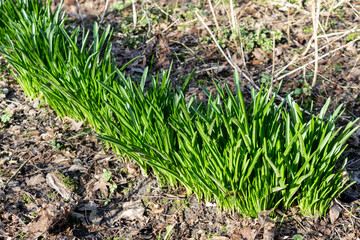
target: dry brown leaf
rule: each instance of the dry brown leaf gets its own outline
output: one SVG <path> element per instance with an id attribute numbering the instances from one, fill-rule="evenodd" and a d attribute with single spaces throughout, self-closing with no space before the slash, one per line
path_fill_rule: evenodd
<path id="1" fill-rule="evenodd" d="M 154 214 L 158 214 L 163 213 L 165 209 L 162 207 L 161 206 L 161 205 L 151 202 L 149 202 L 149 205 L 151 205 L 151 209 L 152 207 L 150 214 L 150 215 Z"/>
<path id="2" fill-rule="evenodd" d="M 89 218 L 90 221 L 95 225 L 99 226 L 101 222 L 102 219 L 103 218 L 98 215 L 96 210 L 92 210 L 90 213 Z"/>
<path id="3" fill-rule="evenodd" d="M 341 209 L 339 205 L 335 204 L 333 205 L 332 205 L 329 212 L 329 216 L 331 224 L 334 224 L 338 218 L 341 212 Z"/>
<path id="4" fill-rule="evenodd" d="M 38 175 L 33 176 L 29 178 L 26 180 L 26 184 L 29 186 L 34 186 L 42 183 L 45 182 L 45 179 L 43 175 L 42 174 L 38 174 Z"/>
<path id="5" fill-rule="evenodd" d="M 231 239 L 234 240 L 251 240 L 255 239 L 256 234 L 255 230 L 254 230 L 249 227 L 244 227 L 246 228 L 240 227 L 236 229 L 231 236 Z"/>
<path id="6" fill-rule="evenodd" d="M 144 208 L 142 203 L 141 200 L 137 200 L 139 201 L 131 202 L 127 202 L 123 204 L 123 212 L 120 214 L 119 219 L 124 219 L 132 221 L 136 220 L 140 220 L 140 221 L 144 220 L 145 216 L 144 217 L 145 208 Z"/>
<path id="7" fill-rule="evenodd" d="M 29 239 L 36 239 L 44 233 L 52 228 L 55 224 L 61 220 L 66 218 L 69 213 L 70 213 L 74 206 L 72 203 L 57 202 L 55 203 L 44 204 L 39 210 L 35 212 L 35 217 L 31 223 L 26 227 L 24 232 L 28 234 L 25 236 Z"/>
<path id="8" fill-rule="evenodd" d="M 360 79 L 360 68 L 355 68 L 351 70 L 348 77 L 356 79 Z"/>
<path id="9" fill-rule="evenodd" d="M 158 40 L 158 44 L 159 50 L 158 56 L 159 60 L 158 61 L 158 65 L 162 67 L 162 68 L 166 68 L 170 65 L 170 61 L 168 57 L 171 52 L 169 48 L 169 45 L 167 40 L 163 34 L 161 34 L 157 36 Z"/>
<path id="10" fill-rule="evenodd" d="M 38 106 L 40 102 L 41 101 L 37 98 L 35 98 L 33 102 L 33 106 L 34 108 L 38 108 Z"/>
<path id="11" fill-rule="evenodd" d="M 37 115 L 37 111 L 33 109 L 32 109 L 28 112 L 29 116 L 33 117 Z"/>
<path id="12" fill-rule="evenodd" d="M 137 176 L 139 175 L 137 169 L 138 171 L 138 165 L 137 165 L 133 163 L 127 163 L 127 171 L 130 175 Z"/>
<path id="13" fill-rule="evenodd" d="M 76 121 L 72 119 L 71 123 L 69 124 L 71 124 L 71 128 L 70 129 L 74 131 L 78 131 L 80 130 L 82 125 L 83 125 L 83 121 L 76 122 Z"/>
<path id="14" fill-rule="evenodd" d="M 258 60 L 262 62 L 265 60 L 265 56 L 267 56 L 267 54 L 260 48 L 255 48 L 253 52 L 252 53 L 255 57 Z"/>
<path id="15" fill-rule="evenodd" d="M 74 164 L 73 166 L 72 164 L 68 170 L 70 172 L 76 171 L 85 172 L 87 171 L 87 168 L 83 166 L 78 164 Z"/>
<path id="16" fill-rule="evenodd" d="M 110 183 L 102 177 L 100 177 L 100 179 L 95 183 L 93 188 L 92 191 L 95 192 L 98 190 L 102 193 L 104 197 L 107 197 L 108 195 L 108 188 L 106 187 L 110 186 Z"/>
<path id="17" fill-rule="evenodd" d="M 269 214 L 273 212 L 274 209 L 269 209 L 271 210 L 265 210 L 260 212 L 259 215 L 259 221 L 263 228 L 264 228 L 263 239 L 266 240 L 272 240 L 275 238 L 276 228 L 275 222 L 269 217 Z"/>

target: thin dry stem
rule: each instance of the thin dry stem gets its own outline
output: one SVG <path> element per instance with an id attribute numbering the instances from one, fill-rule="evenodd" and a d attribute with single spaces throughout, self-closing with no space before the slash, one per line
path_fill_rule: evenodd
<path id="1" fill-rule="evenodd" d="M 224 51 L 219 44 L 212 32 L 206 24 L 202 18 L 198 13 L 196 10 L 195 13 L 200 21 L 207 30 L 211 36 L 213 40 L 217 47 L 228 62 L 234 69 L 240 70 L 235 63 L 234 65 L 233 63 L 226 55 Z"/>
<path id="2" fill-rule="evenodd" d="M 232 26 L 232 30 L 235 31 L 236 29 L 235 15 L 234 13 L 233 2 L 234 1 L 230 0 L 230 8 L 231 12 Z"/>
<path id="3" fill-rule="evenodd" d="M 330 51 L 323 55 L 307 63 L 302 66 L 287 73 L 278 78 L 278 80 L 280 80 L 302 69 L 318 60 L 322 59 L 331 54 L 343 48 L 344 48 L 350 44 L 354 43 L 355 42 L 360 40 L 360 37 L 358 37 L 358 38 L 350 42 L 335 49 Z"/>
<path id="4" fill-rule="evenodd" d="M 355 14 L 356 15 L 358 15 L 356 16 L 360 18 L 360 12 L 356 10 L 356 8 L 349 2 L 346 3 L 351 7 Z"/>
<path id="5" fill-rule="evenodd" d="M 132 5 L 133 15 L 133 19 L 134 29 L 136 28 L 137 22 L 137 13 L 135 4 L 135 0 L 132 0 Z"/>
<path id="6" fill-rule="evenodd" d="M 76 0 L 77 5 L 79 14 L 81 19 L 82 21 L 83 19 L 83 14 L 81 9 L 80 4 L 78 0 Z"/>
<path id="7" fill-rule="evenodd" d="M 320 4 L 321 0 L 313 0 L 312 2 L 313 4 L 312 9 L 313 27 L 313 35 L 315 51 L 315 57 L 314 75 L 313 80 L 311 86 L 314 87 L 316 83 L 318 70 L 318 52 L 319 54 L 318 47 L 318 40 L 317 36 L 319 21 Z"/>
<path id="8" fill-rule="evenodd" d="M 354 32 L 358 31 L 356 30 L 357 26 L 355 27 L 351 28 L 353 29 L 348 30 L 337 38 L 332 41 L 329 43 L 325 45 L 318 49 L 320 51 L 332 44 L 338 40 L 349 34 L 353 32 Z M 313 52 L 308 55 L 303 58 L 306 58 L 314 54 L 314 52 Z M 332 34 L 336 34 L 338 33 L 334 33 Z"/>
<path id="9" fill-rule="evenodd" d="M 330 41 L 327 36 L 326 32 L 321 23 L 319 21 L 319 24 L 318 24 L 321 29 L 321 31 L 325 34 L 322 36 L 324 36 L 328 43 L 330 43 Z M 319 36 L 317 36 L 317 39 L 319 39 Z"/>
<path id="10" fill-rule="evenodd" d="M 295 62 L 298 58 L 297 54 L 295 57 L 294 55 L 294 58 L 284 67 L 280 70 L 279 69 L 278 73 L 275 74 L 275 77 L 279 76 L 279 75 Z"/>
<path id="11" fill-rule="evenodd" d="M 106 14 L 108 8 L 108 4 L 109 2 L 110 1 L 106 0 L 104 11 L 101 18 L 100 23 L 102 23 Z"/>
<path id="12" fill-rule="evenodd" d="M 211 12 L 212 12 L 213 17 L 217 30 L 217 32 L 219 32 L 219 28 L 220 30 L 219 26 L 215 13 L 214 9 L 212 5 L 211 0 L 208 0 Z"/>
<path id="13" fill-rule="evenodd" d="M 335 7 L 332 9 L 334 10 L 343 4 L 345 0 L 340 0 L 342 1 L 339 1 Z"/>

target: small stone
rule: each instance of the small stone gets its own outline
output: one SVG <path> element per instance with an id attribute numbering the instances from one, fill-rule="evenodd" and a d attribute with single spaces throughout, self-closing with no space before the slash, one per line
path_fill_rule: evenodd
<path id="1" fill-rule="evenodd" d="M 9 93 L 9 89 L 7 88 L 3 88 L 2 90 L 3 94 L 7 95 Z"/>

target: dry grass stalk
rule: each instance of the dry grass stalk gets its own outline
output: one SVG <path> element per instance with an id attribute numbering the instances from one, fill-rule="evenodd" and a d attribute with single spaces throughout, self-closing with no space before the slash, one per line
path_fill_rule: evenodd
<path id="1" fill-rule="evenodd" d="M 220 30 L 219 26 L 215 13 L 214 9 L 212 5 L 211 0 L 208 0 L 211 12 L 212 12 L 213 17 L 217 30 L 217 32 L 219 32 L 219 28 Z"/>
<path id="2" fill-rule="evenodd" d="M 233 2 L 234 1 L 230 0 L 230 8 L 231 12 L 232 26 L 232 30 L 235 31 L 236 29 L 235 15 L 233 6 Z"/>
<path id="3" fill-rule="evenodd" d="M 237 65 L 234 64 L 227 56 L 224 51 L 219 44 L 216 38 L 212 32 L 206 24 L 202 18 L 198 13 L 196 10 L 195 13 L 198 18 L 203 25 L 206 29 L 208 31 L 217 47 L 230 65 L 235 69 L 238 70 L 240 70 Z"/>
<path id="4" fill-rule="evenodd" d="M 315 60 L 314 75 L 313 80 L 311 86 L 314 87 L 316 83 L 317 78 L 318 66 L 318 40 L 317 36 L 319 21 L 320 6 L 321 0 L 312 0 L 312 10 L 313 28 L 313 35 L 315 51 Z"/>
<path id="5" fill-rule="evenodd" d="M 358 37 L 358 38 L 343 45 L 337 48 L 330 51 L 314 60 L 307 63 L 285 74 L 278 78 L 278 80 L 280 80 L 290 75 L 291 75 L 296 72 L 317 61 L 324 58 L 329 55 L 355 42 L 360 40 L 360 37 Z"/>
<path id="6" fill-rule="evenodd" d="M 110 1 L 106 0 L 104 11 L 101 18 L 100 23 L 102 23 L 106 14 L 108 8 L 108 4 L 109 2 Z"/>
<path id="7" fill-rule="evenodd" d="M 137 22 L 137 15 L 135 3 L 135 0 L 132 0 L 132 5 L 133 15 L 133 19 L 134 29 L 136 28 Z"/>

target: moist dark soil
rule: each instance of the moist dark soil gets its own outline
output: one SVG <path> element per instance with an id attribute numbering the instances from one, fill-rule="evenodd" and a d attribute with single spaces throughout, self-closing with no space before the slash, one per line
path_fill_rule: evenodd
<path id="1" fill-rule="evenodd" d="M 359 131 L 349 140 L 348 162 L 345 172 L 355 183 L 334 201 L 326 217 L 304 217 L 296 207 L 289 211 L 263 212 L 257 219 L 245 218 L 236 213 L 218 211 L 216 204 L 206 202 L 186 193 L 184 188 L 169 189 L 165 183 L 161 184 L 150 172 L 146 177 L 135 163 L 123 156 L 116 156 L 97 139 L 96 135 L 86 123 L 58 117 L 47 105 L 43 99 L 28 99 L 10 73 L 11 69 L 4 59 L 0 59 L 0 89 L 9 89 L 0 97 L 0 239 L 217 239 L 359 239 L 360 174 Z M 312 38 L 311 0 L 301 4 L 284 2 L 277 4 L 260 1 L 236 1 L 234 9 L 237 23 L 245 29 L 242 44 L 232 40 L 230 35 L 229 9 L 221 4 L 214 6 L 219 27 L 218 31 L 207 1 L 136 1 L 137 22 L 134 26 L 132 2 L 110 1 L 105 12 L 105 1 L 65 1 L 65 10 L 73 22 L 72 27 L 82 25 L 90 29 L 94 21 L 103 21 L 100 26 L 105 27 L 110 24 L 114 30 L 112 39 L 113 53 L 120 67 L 135 57 L 141 57 L 126 68 L 126 72 L 136 80 L 148 66 L 152 74 L 172 66 L 173 85 L 181 85 L 187 75 L 196 68 L 188 94 L 203 99 L 201 85 L 214 90 L 214 82 L 233 86 L 233 68 L 229 62 L 241 70 L 243 89 L 269 84 L 273 77 L 275 87 L 280 86 L 278 94 L 282 97 L 293 91 L 297 102 L 306 110 L 313 100 L 316 111 L 323 105 L 328 97 L 332 98 L 331 110 L 343 103 L 346 109 L 338 127 L 360 116 L 360 69 L 359 48 L 360 4 L 356 1 L 346 1 L 340 6 L 325 3 L 320 12 L 320 18 L 323 30 L 319 30 L 318 46 L 318 70 L 313 66 L 315 47 Z M 215 34 L 229 61 L 223 56 L 205 27 L 193 12 L 198 11 L 205 23 Z M 268 31 L 278 31 L 281 36 L 275 40 L 275 51 L 271 50 L 274 39 Z M 312 87 L 313 75 L 317 73 L 317 80 Z"/>

